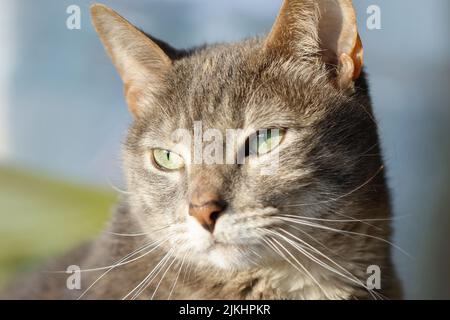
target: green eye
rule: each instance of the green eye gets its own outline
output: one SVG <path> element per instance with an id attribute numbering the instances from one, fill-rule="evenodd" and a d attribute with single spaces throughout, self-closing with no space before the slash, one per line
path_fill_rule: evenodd
<path id="1" fill-rule="evenodd" d="M 172 171 L 178 170 L 184 167 L 184 162 L 183 158 L 179 155 L 168 150 L 160 149 L 153 149 L 152 153 L 154 161 L 158 167 L 165 170 Z"/>
<path id="2" fill-rule="evenodd" d="M 269 129 L 267 130 L 261 130 L 256 133 L 256 135 L 250 138 L 249 145 L 249 154 L 256 154 L 260 155 L 269 153 L 279 145 L 282 141 L 285 134 L 285 130 L 279 129 Z"/>

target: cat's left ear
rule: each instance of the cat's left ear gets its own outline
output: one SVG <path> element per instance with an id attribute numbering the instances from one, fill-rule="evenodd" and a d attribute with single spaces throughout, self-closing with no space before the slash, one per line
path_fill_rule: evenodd
<path id="1" fill-rule="evenodd" d="M 265 43 L 265 47 L 269 50 L 295 57 L 302 57 L 310 55 L 316 55 L 321 57 L 326 64 L 336 67 L 335 73 L 337 85 L 341 88 L 346 89 L 360 76 L 363 64 L 363 47 L 358 33 L 356 15 L 351 0 L 285 0 L 276 21 Z"/>
<path id="2" fill-rule="evenodd" d="M 130 110 L 135 117 L 139 116 L 146 104 L 151 103 L 152 96 L 162 85 L 164 76 L 170 69 L 172 65 L 172 61 L 160 47 L 146 35 L 140 31 L 113 10 L 103 5 L 96 4 L 91 7 L 91 11 L 93 24 L 124 83 L 126 99 Z"/>

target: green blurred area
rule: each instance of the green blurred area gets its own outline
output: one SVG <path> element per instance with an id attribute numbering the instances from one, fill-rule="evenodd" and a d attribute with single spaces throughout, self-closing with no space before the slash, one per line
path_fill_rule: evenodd
<path id="1" fill-rule="evenodd" d="M 117 197 L 114 192 L 88 187 L 71 184 L 23 172 L 13 169 L 0 167 L 0 288 L 16 272 L 23 270 L 47 258 L 65 251 L 74 246 L 95 236 L 103 227 L 109 216 Z"/>

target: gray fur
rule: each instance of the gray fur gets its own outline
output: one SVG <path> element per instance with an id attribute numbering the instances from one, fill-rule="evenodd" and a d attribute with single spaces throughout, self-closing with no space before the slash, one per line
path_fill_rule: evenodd
<path id="1" fill-rule="evenodd" d="M 89 299 L 121 299 L 140 283 L 168 251 L 176 249 L 163 270 L 137 298 L 180 299 L 356 299 L 375 298 L 365 288 L 313 262 L 283 240 L 266 231 L 284 229 L 327 255 L 335 264 L 316 253 L 318 259 L 334 267 L 339 264 L 365 285 L 368 265 L 379 265 L 382 273 L 381 290 L 375 291 L 387 298 L 400 298 L 400 291 L 390 259 L 390 205 L 371 102 L 364 74 L 350 88 L 342 89 L 335 86 L 333 69 L 321 60 L 312 38 L 307 38 L 307 52 L 300 50 L 293 56 L 280 55 L 265 48 L 265 38 L 256 38 L 233 44 L 219 44 L 174 54 L 165 49 L 173 64 L 163 76 L 157 90 L 150 90 L 139 103 L 141 111 L 129 131 L 124 150 L 124 163 L 128 192 L 108 229 L 111 233 L 148 233 L 140 237 L 122 237 L 106 233 L 74 255 L 70 254 L 50 266 L 60 270 L 76 263 L 87 269 L 112 264 L 144 243 L 174 236 L 155 251 L 130 264 L 116 267 L 91 288 L 83 297 Z M 202 121 L 204 130 L 214 128 L 225 134 L 225 129 L 287 128 L 286 140 L 279 146 L 280 164 L 275 175 L 264 176 L 249 165 L 189 165 L 181 172 L 167 173 L 151 168 L 148 161 L 149 149 L 157 147 L 171 149 L 170 133 L 179 128 L 192 129 L 195 121 Z M 217 241 L 228 246 L 220 252 L 222 263 L 213 263 L 218 258 L 199 246 L 187 231 L 186 222 L 189 197 L 199 176 L 209 188 L 218 189 L 230 206 L 218 220 L 214 236 Z M 66 275 L 38 274 L 23 281 L 9 292 L 9 297 L 32 298 L 77 298 L 82 292 L 65 290 Z M 261 239 L 273 237 L 283 244 L 310 274 L 288 263 Z M 342 232 L 297 224 L 277 218 L 280 214 L 334 221 L 307 220 Z M 87 288 L 102 272 L 82 273 L 83 289 Z M 368 222 L 363 219 L 381 219 Z"/>

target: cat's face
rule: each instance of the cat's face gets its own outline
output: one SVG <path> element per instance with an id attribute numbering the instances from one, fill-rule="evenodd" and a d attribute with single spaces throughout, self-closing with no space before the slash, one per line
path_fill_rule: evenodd
<path id="1" fill-rule="evenodd" d="M 303 11 L 287 3 L 268 38 L 248 41 L 236 45 L 216 46 L 177 54 L 146 37 L 109 9 L 98 7 L 94 23 L 125 82 L 127 101 L 135 117 L 125 147 L 125 168 L 128 184 L 130 207 L 152 242 L 156 241 L 169 253 L 202 266 L 212 266 L 230 269 L 240 269 L 284 259 L 281 243 L 297 242 L 302 239 L 326 242 L 334 237 L 334 233 L 312 225 L 323 219 L 351 218 L 347 225 L 343 220 L 333 228 L 348 228 L 354 218 L 364 216 L 366 206 L 378 201 L 377 183 L 384 186 L 378 175 L 381 163 L 378 153 L 376 127 L 372 117 L 363 78 L 358 79 L 362 60 L 355 27 L 345 31 L 353 39 L 332 39 L 326 55 L 317 42 L 319 23 L 317 11 L 322 9 L 311 1 L 305 1 Z M 286 15 L 293 15 L 299 19 L 285 19 Z M 234 135 L 230 148 L 229 131 Z"/>
<path id="2" fill-rule="evenodd" d="M 274 259 L 273 251 L 265 241 L 275 231 L 282 228 L 296 236 L 305 237 L 294 227 L 300 227 L 288 219 L 290 215 L 312 218 L 343 218 L 331 212 L 339 209 L 336 203 L 326 203 L 327 200 L 337 198 L 364 182 L 379 166 L 378 162 L 361 163 L 360 159 L 376 145 L 374 122 L 359 103 L 342 94 L 327 81 L 320 81 L 320 67 L 314 74 L 300 77 L 287 68 L 289 62 L 264 58 L 259 53 L 261 43 L 252 41 L 241 45 L 206 49 L 191 57 L 175 62 L 172 71 L 166 75 L 164 88 L 134 125 L 127 142 L 126 164 L 131 200 L 135 205 L 145 231 L 160 238 L 171 237 L 163 246 L 174 248 L 181 259 L 186 253 L 189 260 L 228 268 L 240 268 Z M 270 151 L 257 156 L 248 153 L 243 164 L 226 164 L 228 129 L 242 129 L 236 132 L 234 156 L 238 156 L 252 132 L 265 129 L 279 129 L 279 139 L 273 142 Z M 202 215 L 217 214 L 212 231 L 202 225 L 205 221 L 193 215 L 191 205 L 197 205 L 195 198 L 205 198 L 199 202 L 209 201 L 223 201 L 224 207 L 206 208 Z M 223 144 L 218 146 L 224 157 L 213 158 L 218 162 L 207 163 L 217 137 L 223 137 Z M 195 147 L 203 153 L 202 163 L 194 163 Z M 201 147 L 196 146 L 194 129 L 204 137 Z M 183 137 L 189 136 L 193 139 L 176 139 L 178 129 L 185 129 Z M 325 235 L 319 228 L 313 235 L 320 241 Z M 218 135 L 208 140 L 208 131 Z M 267 136 L 259 139 L 267 143 Z M 166 150 L 162 157 L 159 150 Z"/>

